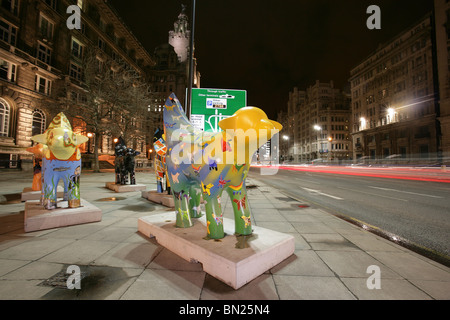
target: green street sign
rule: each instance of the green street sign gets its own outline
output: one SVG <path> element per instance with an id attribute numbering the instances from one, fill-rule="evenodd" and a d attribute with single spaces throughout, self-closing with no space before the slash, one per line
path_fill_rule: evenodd
<path id="1" fill-rule="evenodd" d="M 238 110 L 246 106 L 247 106 L 247 92 L 243 90 L 213 89 L 192 88 L 191 111 L 190 122 L 197 128 L 207 132 L 218 132 L 222 130 L 218 127 L 218 122 L 233 115 Z"/>

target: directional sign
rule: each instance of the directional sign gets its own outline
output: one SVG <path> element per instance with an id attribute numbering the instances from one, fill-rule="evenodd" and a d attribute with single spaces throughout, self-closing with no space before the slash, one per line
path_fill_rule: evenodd
<path id="1" fill-rule="evenodd" d="M 192 95 L 191 122 L 196 128 L 210 132 L 218 132 L 221 130 L 218 125 L 221 120 L 230 117 L 238 110 L 246 106 L 247 104 L 247 92 L 243 90 L 215 89 L 206 89 L 192 88 Z"/>

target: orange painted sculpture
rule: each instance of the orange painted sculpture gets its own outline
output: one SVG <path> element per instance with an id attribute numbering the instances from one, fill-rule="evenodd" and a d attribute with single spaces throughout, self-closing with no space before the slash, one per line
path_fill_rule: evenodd
<path id="1" fill-rule="evenodd" d="M 34 154 L 34 164 L 33 169 L 34 173 L 33 177 L 32 188 L 33 191 L 41 191 L 42 187 L 42 159 L 44 155 L 44 150 L 47 147 L 41 144 L 37 144 L 27 149 L 26 150 L 26 151 Z"/>

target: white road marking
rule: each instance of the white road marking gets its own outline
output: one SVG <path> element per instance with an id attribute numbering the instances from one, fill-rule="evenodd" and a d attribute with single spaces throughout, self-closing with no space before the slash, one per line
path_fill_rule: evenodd
<path id="1" fill-rule="evenodd" d="M 443 197 L 431 195 L 418 193 L 405 191 L 393 189 L 388 188 L 384 188 L 372 186 L 368 186 L 371 188 L 388 191 L 392 191 L 396 192 L 409 194 L 422 196 L 426 197 L 437 198 L 442 199 Z"/>
<path id="2" fill-rule="evenodd" d="M 338 197 L 323 193 L 321 191 L 307 188 L 301 188 L 309 192 L 324 196 L 329 197 L 336 200 L 345 200 L 343 199 Z"/>
<path id="3" fill-rule="evenodd" d="M 373 196 L 386 198 L 400 201 L 407 202 L 408 202 L 408 200 L 392 197 L 376 194 L 372 192 L 373 193 L 366 192 L 359 190 L 350 189 L 341 187 L 337 187 L 344 190 L 346 190 L 361 193 Z"/>

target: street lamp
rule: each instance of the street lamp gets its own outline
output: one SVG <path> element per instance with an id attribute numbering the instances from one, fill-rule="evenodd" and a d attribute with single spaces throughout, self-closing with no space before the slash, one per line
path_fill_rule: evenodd
<path id="1" fill-rule="evenodd" d="M 329 160 L 331 160 L 330 157 L 331 159 L 332 147 L 332 143 L 333 139 L 330 135 L 330 137 L 328 137 L 329 145 L 329 149 L 328 156 Z"/>
<path id="2" fill-rule="evenodd" d="M 91 138 L 93 137 L 93 133 L 89 133 L 91 132 L 87 133 L 87 137 L 89 138 L 88 141 L 87 153 L 90 154 L 91 152 Z"/>
<path id="3" fill-rule="evenodd" d="M 322 135 L 322 127 L 318 125 L 314 125 L 314 127 L 313 127 L 315 131 L 319 131 L 320 133 L 320 139 L 317 139 L 318 142 L 317 143 L 318 156 L 321 155 L 319 144 L 320 144 L 321 147 Z"/>

